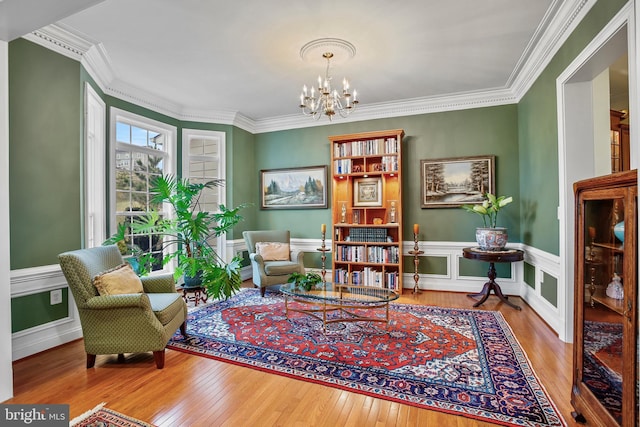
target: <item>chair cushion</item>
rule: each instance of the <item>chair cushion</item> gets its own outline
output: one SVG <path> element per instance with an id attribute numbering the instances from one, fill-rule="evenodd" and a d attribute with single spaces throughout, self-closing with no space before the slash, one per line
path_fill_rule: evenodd
<path id="1" fill-rule="evenodd" d="M 270 262 L 265 262 L 264 267 L 265 273 L 270 276 L 277 275 L 284 275 L 299 271 L 300 265 L 297 263 L 289 261 L 272 261 Z"/>
<path id="2" fill-rule="evenodd" d="M 183 310 L 183 300 L 179 293 L 175 292 L 176 293 L 148 293 L 148 295 L 152 310 L 162 325 L 165 325 L 175 318 L 177 314 Z"/>
<path id="3" fill-rule="evenodd" d="M 125 263 L 104 272 L 98 275 L 93 278 L 93 283 L 101 296 L 110 295 L 140 293 L 144 292 L 141 280 L 135 273 L 129 264 Z"/>
<path id="4" fill-rule="evenodd" d="M 261 255 L 264 261 L 290 261 L 290 246 L 288 243 L 274 242 L 257 242 L 255 246 L 257 254 Z"/>
<path id="5" fill-rule="evenodd" d="M 290 249 L 288 243 L 272 242 L 257 242 L 256 245 L 256 253 L 261 256 L 263 260 L 268 261 L 289 261 L 289 253 Z"/>

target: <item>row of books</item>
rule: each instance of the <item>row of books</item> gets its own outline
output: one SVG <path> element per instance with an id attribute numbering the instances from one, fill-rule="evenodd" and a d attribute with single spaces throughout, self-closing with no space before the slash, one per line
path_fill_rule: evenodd
<path id="1" fill-rule="evenodd" d="M 349 241 L 354 242 L 387 242 L 387 228 L 376 228 L 362 227 L 360 228 L 350 228 Z"/>
<path id="2" fill-rule="evenodd" d="M 367 247 L 363 246 L 359 246 L 337 245 L 336 250 L 336 261 L 359 262 L 384 263 L 399 263 L 399 248 L 395 246 L 388 247 L 374 246 Z"/>
<path id="3" fill-rule="evenodd" d="M 334 283 L 349 284 L 363 286 L 368 286 L 398 290 L 399 288 L 399 278 L 397 272 L 384 272 L 376 270 L 372 268 L 367 267 L 362 270 L 349 272 L 344 269 L 336 269 L 334 272 Z"/>
<path id="4" fill-rule="evenodd" d="M 334 144 L 334 157 L 346 157 L 353 156 L 374 155 L 388 153 L 398 153 L 398 143 L 397 139 L 392 137 L 393 138 L 384 138 L 359 141 L 352 141 Z"/>
<path id="5" fill-rule="evenodd" d="M 380 163 L 371 164 L 368 171 L 363 170 L 361 165 L 354 166 L 351 159 L 339 159 L 334 161 L 334 173 L 339 174 L 347 174 L 359 172 L 392 172 L 400 170 L 397 156 L 383 156 Z"/>

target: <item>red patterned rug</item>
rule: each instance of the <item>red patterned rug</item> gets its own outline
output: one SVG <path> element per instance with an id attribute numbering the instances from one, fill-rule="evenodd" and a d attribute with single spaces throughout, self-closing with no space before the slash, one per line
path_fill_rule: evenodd
<path id="1" fill-rule="evenodd" d="M 155 426 L 144 422 L 104 407 L 105 403 L 101 403 L 93 409 L 70 421 L 70 427 L 153 427 Z"/>
<path id="2" fill-rule="evenodd" d="M 289 312 L 290 318 L 285 317 L 283 296 L 269 293 L 262 299 L 258 290 L 245 289 L 227 301 L 213 303 L 190 312 L 188 318 L 187 340 L 177 332 L 169 344 L 169 348 L 208 357 L 274 373 L 419 407 L 510 426 L 565 426 L 564 421 L 536 377 L 527 358 L 502 315 L 498 312 L 391 303 L 389 326 L 378 322 L 349 322 L 328 324 L 325 333 L 321 322 L 305 314 Z M 371 316 L 385 316 L 381 309 L 367 314 Z"/>

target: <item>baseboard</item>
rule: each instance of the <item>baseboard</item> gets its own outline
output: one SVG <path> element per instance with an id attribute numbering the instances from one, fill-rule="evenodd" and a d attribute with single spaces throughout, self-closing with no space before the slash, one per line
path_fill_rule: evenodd
<path id="1" fill-rule="evenodd" d="M 58 320 L 16 332 L 12 334 L 12 357 L 14 361 L 71 341 L 82 337 L 82 331 L 74 299 L 69 294 L 68 303 L 68 316 Z M 56 289 L 69 288 L 59 265 L 52 265 L 11 271 L 11 297 L 16 298 L 28 295 L 41 293 Z"/>

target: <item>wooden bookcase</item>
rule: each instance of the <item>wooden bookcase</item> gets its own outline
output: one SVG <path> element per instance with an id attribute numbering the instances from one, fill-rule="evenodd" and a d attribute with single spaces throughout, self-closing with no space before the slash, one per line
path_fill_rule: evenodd
<path id="1" fill-rule="evenodd" d="M 402 292 L 402 190 L 402 145 L 403 129 L 330 136 L 332 167 L 333 280 L 337 283 L 384 287 Z"/>

